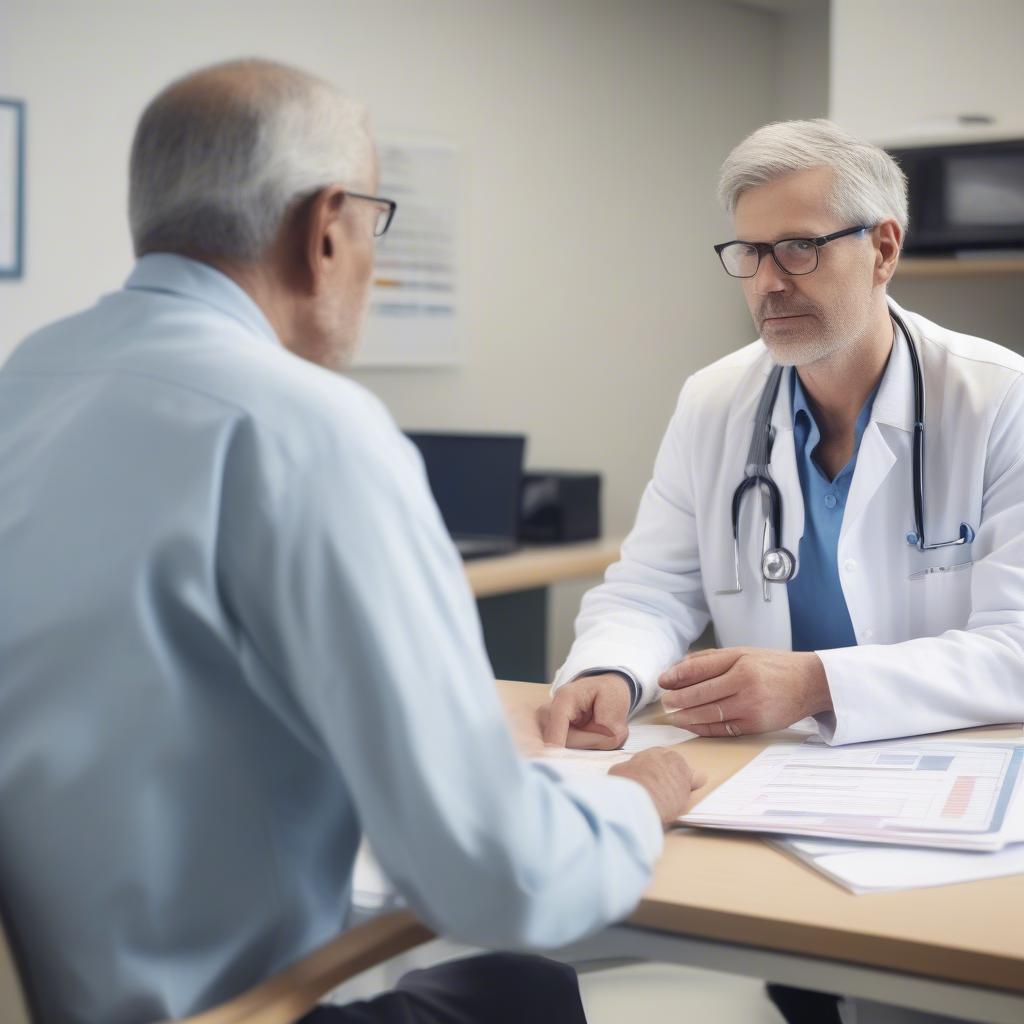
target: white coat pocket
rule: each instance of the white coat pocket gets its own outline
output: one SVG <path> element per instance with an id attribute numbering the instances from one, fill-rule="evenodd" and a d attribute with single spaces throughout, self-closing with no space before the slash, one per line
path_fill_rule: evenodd
<path id="1" fill-rule="evenodd" d="M 947 630 L 965 628 L 971 611 L 972 561 L 968 559 L 954 564 L 933 566 L 909 574 L 908 596 L 911 603 L 909 619 L 913 636 L 935 636 Z"/>

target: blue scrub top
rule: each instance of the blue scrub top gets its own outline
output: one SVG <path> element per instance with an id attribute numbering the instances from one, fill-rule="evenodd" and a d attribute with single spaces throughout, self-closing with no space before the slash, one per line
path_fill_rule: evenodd
<path id="1" fill-rule="evenodd" d="M 792 386 L 791 395 L 796 459 L 804 502 L 804 532 L 799 545 L 797 575 L 787 583 L 791 621 L 793 651 L 813 651 L 855 646 L 857 642 L 840 582 L 837 561 L 837 551 L 844 513 L 863 433 L 869 421 L 877 386 L 868 397 L 858 415 L 852 457 L 832 481 L 812 457 L 822 437 L 796 370 L 791 372 Z"/>

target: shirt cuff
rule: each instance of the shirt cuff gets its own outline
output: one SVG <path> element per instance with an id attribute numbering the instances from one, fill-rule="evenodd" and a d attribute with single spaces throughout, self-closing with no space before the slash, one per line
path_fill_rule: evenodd
<path id="1" fill-rule="evenodd" d="M 598 776 L 563 773 L 557 765 L 533 762 L 558 780 L 560 786 L 578 802 L 593 809 L 604 823 L 614 828 L 620 835 L 629 837 L 628 843 L 634 852 L 637 860 L 648 871 L 652 871 L 663 849 L 665 831 L 652 796 L 644 786 L 632 779 L 606 774 Z"/>
<path id="2" fill-rule="evenodd" d="M 629 715 L 633 714 L 639 705 L 643 695 L 642 687 L 636 678 L 627 669 L 617 666 L 611 667 L 595 667 L 579 673 L 570 681 L 591 676 L 605 674 L 617 674 L 627 680 L 631 690 L 631 701 L 629 711 Z"/>

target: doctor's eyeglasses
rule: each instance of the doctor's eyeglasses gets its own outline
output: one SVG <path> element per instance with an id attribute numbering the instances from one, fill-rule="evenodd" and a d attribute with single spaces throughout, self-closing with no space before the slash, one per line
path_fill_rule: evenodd
<path id="1" fill-rule="evenodd" d="M 391 224 L 397 205 L 395 201 L 385 198 L 358 193 L 345 190 L 345 197 L 367 201 L 375 204 L 377 211 L 373 234 L 379 238 L 385 234 Z"/>
<path id="2" fill-rule="evenodd" d="M 786 238 L 773 243 L 735 240 L 713 246 L 729 276 L 740 278 L 751 278 L 755 276 L 763 256 L 770 253 L 776 265 L 785 273 L 792 276 L 806 275 L 817 269 L 820 248 L 831 241 L 871 229 L 866 225 L 858 225 L 826 235 L 810 238 Z"/>

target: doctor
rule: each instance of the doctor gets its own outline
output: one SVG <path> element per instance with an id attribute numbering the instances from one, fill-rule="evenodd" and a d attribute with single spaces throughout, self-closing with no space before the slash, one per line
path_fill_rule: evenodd
<path id="1" fill-rule="evenodd" d="M 617 747 L 626 736 L 628 714 L 659 697 L 676 724 L 704 735 L 725 737 L 781 729 L 811 715 L 825 741 L 842 744 L 1024 719 L 1024 359 L 993 343 L 954 333 L 898 307 L 886 297 L 908 221 L 905 177 L 886 153 L 821 120 L 766 125 L 739 144 L 722 166 L 719 197 L 734 220 L 735 240 L 715 247 L 724 269 L 741 288 L 761 338 L 690 377 L 684 386 L 620 560 L 583 602 L 572 652 L 556 677 L 553 701 L 540 713 L 547 741 L 581 747 Z M 711 619 L 721 650 L 685 653 Z"/>

